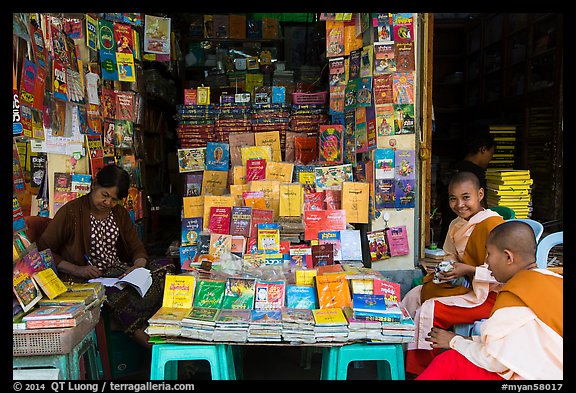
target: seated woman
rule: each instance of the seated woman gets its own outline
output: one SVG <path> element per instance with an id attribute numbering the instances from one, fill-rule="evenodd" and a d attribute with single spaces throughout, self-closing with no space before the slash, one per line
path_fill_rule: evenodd
<path id="1" fill-rule="evenodd" d="M 130 176 L 125 170 L 115 165 L 108 165 L 101 169 L 95 177 L 90 193 L 67 203 L 58 210 L 38 241 L 38 250 L 51 249 L 60 277 L 64 281 L 82 282 L 99 277 L 122 277 L 138 267 L 146 267 L 151 271 L 153 282 L 145 296 L 141 297 L 137 291 L 129 285 L 120 290 L 115 287 L 107 287 L 105 307 L 114 322 L 121 326 L 124 332 L 144 347 L 151 348 L 145 331 L 148 319 L 161 307 L 165 274 L 174 272 L 175 266 L 168 260 L 150 261 L 145 247 L 138 235 L 137 229 L 125 208 L 117 203 L 127 196 L 130 183 Z"/>
<path id="2" fill-rule="evenodd" d="M 494 303 L 499 284 L 494 280 L 485 264 L 486 252 L 485 244 L 488 235 L 494 227 L 504 222 L 503 218 L 495 212 L 485 209 L 482 205 L 484 190 L 480 185 L 478 177 L 472 172 L 458 172 L 452 178 L 449 184 L 449 201 L 451 209 L 458 215 L 451 223 L 443 248 L 446 254 L 444 260 L 453 261 L 453 270 L 435 275 L 441 280 L 434 280 L 434 272 L 423 277 L 423 284 L 411 289 L 405 296 L 402 302 L 414 319 L 416 326 L 416 342 L 408 344 L 408 350 L 406 354 L 406 373 L 419 375 L 437 353 L 425 339 L 433 326 L 448 329 L 455 324 L 470 323 L 483 318 L 487 318 Z"/>

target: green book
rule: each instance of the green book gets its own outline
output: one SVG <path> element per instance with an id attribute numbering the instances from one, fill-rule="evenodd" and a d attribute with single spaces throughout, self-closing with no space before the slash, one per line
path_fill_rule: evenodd
<path id="1" fill-rule="evenodd" d="M 220 308 L 221 306 L 225 291 L 226 281 L 221 280 L 203 279 L 198 279 L 193 306 L 195 307 L 199 307 Z"/>
<path id="2" fill-rule="evenodd" d="M 225 292 L 223 301 L 222 308 L 237 309 L 253 309 L 256 280 L 255 278 L 235 277 L 228 277 L 226 280 Z"/>

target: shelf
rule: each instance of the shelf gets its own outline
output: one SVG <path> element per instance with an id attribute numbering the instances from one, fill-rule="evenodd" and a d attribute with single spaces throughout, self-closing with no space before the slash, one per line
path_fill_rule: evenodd
<path id="1" fill-rule="evenodd" d="M 260 43 L 279 42 L 284 40 L 284 38 L 267 39 L 235 38 L 211 38 L 189 37 L 182 37 L 178 40 L 182 43 L 197 42 L 209 41 L 208 42 L 234 43 L 255 42 Z"/>

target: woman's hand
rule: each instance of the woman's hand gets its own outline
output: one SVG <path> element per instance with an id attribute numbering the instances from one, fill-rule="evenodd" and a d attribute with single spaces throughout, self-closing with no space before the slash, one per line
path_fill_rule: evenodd
<path id="1" fill-rule="evenodd" d="M 475 267 L 459 262 L 453 262 L 454 268 L 449 272 L 442 272 L 438 274 L 439 278 L 442 280 L 450 281 L 461 277 L 470 276 L 475 274 Z"/>
<path id="2" fill-rule="evenodd" d="M 431 342 L 433 348 L 450 349 L 450 345 L 449 344 L 451 340 L 456 334 L 453 332 L 439 328 L 433 327 L 428 334 L 427 338 L 425 338 L 426 341 Z"/>
<path id="3" fill-rule="evenodd" d="M 87 265 L 83 266 L 79 266 L 76 271 L 75 274 L 77 276 L 86 279 L 91 279 L 99 277 L 102 275 L 102 271 L 96 267 L 91 265 Z"/>
<path id="4" fill-rule="evenodd" d="M 143 258 L 139 258 L 134 261 L 132 266 L 128 267 L 126 270 L 119 278 L 123 278 L 124 277 L 128 274 L 134 270 L 138 268 L 145 267 L 147 262 L 147 260 Z"/>

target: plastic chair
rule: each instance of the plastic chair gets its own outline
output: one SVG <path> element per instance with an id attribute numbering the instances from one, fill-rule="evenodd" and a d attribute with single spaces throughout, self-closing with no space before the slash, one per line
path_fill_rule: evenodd
<path id="1" fill-rule="evenodd" d="M 517 218 L 519 219 L 514 218 L 507 221 L 520 221 L 524 222 L 528 224 L 532 227 L 533 230 L 535 235 L 536 243 L 538 243 L 544 231 L 544 229 L 543 224 L 535 220 L 526 218 Z"/>
<path id="2" fill-rule="evenodd" d="M 548 264 L 548 256 L 550 251 L 554 246 L 558 245 L 563 244 L 563 231 L 559 231 L 557 232 L 551 233 L 546 236 L 538 243 L 536 255 L 536 260 L 538 268 L 546 269 Z"/>
<path id="3" fill-rule="evenodd" d="M 210 364 L 212 380 L 232 380 L 236 379 L 234 356 L 232 349 L 226 344 L 154 344 L 152 347 L 152 352 L 150 380 L 176 380 L 178 376 L 178 361 L 185 360 L 207 360 Z"/>
<path id="4" fill-rule="evenodd" d="M 514 219 L 516 217 L 515 214 L 514 210 L 506 206 L 493 206 L 488 208 L 496 212 L 504 218 L 504 220 Z"/>
<path id="5" fill-rule="evenodd" d="M 357 343 L 340 346 L 327 347 L 323 348 L 321 375 L 321 380 L 347 380 L 348 364 L 357 361 L 377 361 L 378 380 L 405 380 L 404 359 L 402 344 L 383 344 Z"/>

